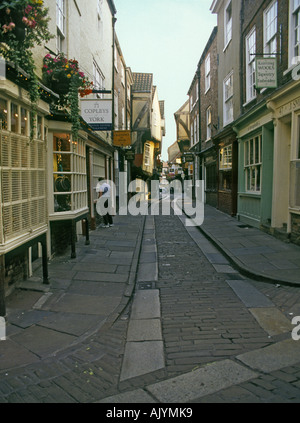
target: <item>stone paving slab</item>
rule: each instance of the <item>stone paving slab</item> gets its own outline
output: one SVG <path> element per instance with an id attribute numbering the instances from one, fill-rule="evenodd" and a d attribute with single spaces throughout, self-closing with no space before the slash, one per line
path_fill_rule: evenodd
<path id="1" fill-rule="evenodd" d="M 131 313 L 131 318 L 136 320 L 141 319 L 153 319 L 161 317 L 160 305 L 159 294 L 159 290 L 146 290 L 142 291 L 136 291 Z"/>
<path id="2" fill-rule="evenodd" d="M 219 362 L 214 362 L 192 372 L 184 374 L 174 378 L 161 382 L 156 383 L 151 385 L 146 388 L 153 396 L 163 403 L 185 403 L 220 390 L 233 385 L 244 382 L 253 378 L 257 377 L 258 374 L 230 360 L 224 360 Z"/>
<path id="3" fill-rule="evenodd" d="M 128 277 L 127 272 L 126 274 L 106 273 L 92 272 L 88 272 L 82 271 L 84 272 L 78 272 L 75 277 L 74 275 L 74 280 L 82 280 L 100 282 L 100 281 L 109 282 L 115 282 L 124 283 L 126 282 Z"/>
<path id="4" fill-rule="evenodd" d="M 271 336 L 279 335 L 283 333 L 291 333 L 293 328 L 291 322 L 281 311 L 274 307 L 270 307 L 266 308 L 250 308 L 249 310 L 253 315 L 256 319 L 262 328 Z"/>
<path id="5" fill-rule="evenodd" d="M 26 348 L 38 356 L 42 358 L 52 354 L 70 345 L 74 341 L 76 340 L 76 337 L 65 333 L 58 332 L 45 328 L 37 326 L 34 326 L 29 328 L 25 331 L 11 337 L 14 342 Z"/>
<path id="6" fill-rule="evenodd" d="M 299 363 L 300 351 L 300 342 L 292 339 L 287 339 L 289 340 L 282 341 L 266 347 L 265 348 L 252 351 L 237 356 L 236 358 L 243 363 L 253 369 L 267 373 L 272 372 L 279 369 Z"/>
<path id="7" fill-rule="evenodd" d="M 99 316 L 92 315 L 73 313 L 66 313 L 53 313 L 48 317 L 43 319 L 38 325 L 61 332 L 76 336 L 80 336 L 87 332 L 90 328 L 94 326 L 99 325 L 99 322 L 104 321 L 107 315 Z"/>
<path id="8" fill-rule="evenodd" d="M 24 329 L 33 325 L 34 324 L 38 324 L 40 323 L 48 317 L 52 315 L 54 313 L 47 311 L 34 310 L 30 310 L 28 311 L 20 311 L 10 314 L 8 322 L 9 323 Z"/>
<path id="9" fill-rule="evenodd" d="M 251 308 L 262 307 L 274 307 L 274 304 L 263 294 L 259 291 L 253 286 L 245 280 L 227 280 L 228 285 L 233 289 L 236 294 L 246 306 Z"/>
<path id="10" fill-rule="evenodd" d="M 156 262 L 147 263 L 149 262 L 145 263 L 140 263 L 137 278 L 138 281 L 142 281 L 145 282 L 150 281 L 157 280 L 158 276 L 158 268 Z"/>
<path id="11" fill-rule="evenodd" d="M 136 320 L 130 319 L 127 335 L 127 341 L 138 341 L 143 342 L 141 341 L 158 340 L 162 340 L 162 336 L 161 325 L 160 319 L 144 319 Z"/>
<path id="12" fill-rule="evenodd" d="M 108 315 L 113 312 L 116 307 L 120 304 L 121 297 L 109 297 L 85 295 L 71 294 L 67 293 L 61 296 L 61 297 L 55 304 L 51 305 L 51 310 L 70 313 L 75 312 L 79 314 L 102 315 Z"/>
<path id="13" fill-rule="evenodd" d="M 122 296 L 124 289 L 124 284 L 120 283 L 108 282 L 84 281 L 79 280 L 75 280 L 69 285 L 68 292 L 73 294 L 90 295 L 110 297 L 116 296 L 118 297 Z"/>
<path id="14" fill-rule="evenodd" d="M 0 341 L 0 370 L 8 369 L 12 367 L 17 367 L 23 365 L 28 365 L 39 361 L 38 356 L 31 352 L 26 348 L 10 339 L 5 340 L 7 341 Z"/>
<path id="15" fill-rule="evenodd" d="M 82 272 L 94 272 L 109 273 L 113 273 L 117 270 L 117 265 L 113 264 L 101 263 L 99 263 L 95 262 L 92 267 L 90 264 L 82 263 L 77 263 L 73 266 L 73 270 L 76 270 Z"/>
<path id="16" fill-rule="evenodd" d="M 128 342 L 126 343 L 122 369 L 120 377 L 120 381 L 147 374 L 163 368 L 165 365 L 164 360 L 163 345 L 163 341 L 147 341 L 143 342 Z"/>
<path id="17" fill-rule="evenodd" d="M 154 400 L 151 395 L 148 394 L 148 393 L 141 389 L 137 389 L 137 390 L 127 392 L 113 396 L 105 398 L 99 401 L 96 401 L 96 403 L 106 403 L 127 404 L 150 403 L 154 403 L 158 402 Z"/>

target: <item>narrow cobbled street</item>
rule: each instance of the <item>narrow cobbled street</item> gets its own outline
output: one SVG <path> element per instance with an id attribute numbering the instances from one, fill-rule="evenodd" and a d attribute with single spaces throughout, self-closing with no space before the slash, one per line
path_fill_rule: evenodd
<path id="1" fill-rule="evenodd" d="M 226 263 L 225 259 L 201 233 L 198 228 L 187 228 L 184 223 L 184 216 L 166 216 L 145 217 L 145 222 L 151 218 L 155 226 L 144 225 L 143 240 L 149 241 L 152 235 L 156 245 L 157 277 L 151 284 L 137 282 L 133 288 L 132 295 L 128 297 L 128 287 L 124 290 L 121 311 L 117 318 L 113 312 L 104 324 L 71 343 L 54 354 L 46 355 L 31 363 L 5 369 L 0 372 L 0 402 L 39 403 L 142 402 L 147 403 L 162 402 L 300 402 L 300 362 L 292 356 L 291 365 L 285 365 L 285 360 L 281 363 L 282 348 L 289 347 L 291 340 L 290 328 L 283 325 L 274 333 L 264 326 L 264 322 L 254 310 L 278 312 L 288 323 L 288 316 L 297 312 L 300 294 L 298 288 L 248 280 Z M 146 297 L 151 291 L 159 293 L 160 318 L 163 350 L 162 364 L 154 371 L 145 372 L 137 376 L 122 377 L 125 355 L 127 360 L 135 361 L 136 357 L 127 357 L 126 348 L 129 338 L 128 328 L 132 319 L 133 303 L 141 292 Z M 117 217 L 115 232 L 105 232 L 107 245 L 113 245 L 110 240 L 122 235 L 127 223 L 141 225 L 142 219 L 131 217 Z M 248 353 L 268 358 L 268 348 L 274 348 L 277 344 L 279 349 L 276 356 L 271 352 L 273 370 L 259 370 L 261 363 L 252 361 Z M 83 240 L 79 240 L 78 255 L 77 259 L 65 261 L 65 266 L 84 266 L 84 262 L 90 263 L 92 273 L 91 254 L 86 254 Z M 102 229 L 99 228 L 90 239 L 93 244 L 92 252 L 96 256 Z M 95 276 L 89 285 L 95 293 L 102 285 Z M 114 259 L 124 254 L 124 248 L 114 246 Z M 47 308 L 47 301 L 42 309 L 55 310 L 55 294 Z M 32 322 L 31 329 L 41 329 L 42 321 Z M 10 327 L 12 339 L 14 332 L 20 330 L 16 322 Z M 32 291 L 20 291 L 23 298 L 30 298 Z M 14 312 L 19 305 L 12 301 L 9 305 Z M 248 289 L 244 298 L 239 283 Z M 63 261 L 56 263 L 62 272 Z M 27 338 L 28 354 L 32 352 Z M 139 266 L 144 261 L 141 253 Z M 111 253 L 107 252 L 107 264 Z M 103 253 L 103 241 L 100 247 Z"/>

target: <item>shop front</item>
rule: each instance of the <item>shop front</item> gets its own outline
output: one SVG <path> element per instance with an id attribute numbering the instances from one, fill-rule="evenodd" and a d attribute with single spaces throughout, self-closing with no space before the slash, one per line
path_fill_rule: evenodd
<path id="1" fill-rule="evenodd" d="M 49 112 L 49 106 L 44 100 L 39 100 L 36 106 L 37 115 L 35 120 L 31 119 L 32 108 L 28 96 L 28 91 L 9 79 L 1 79 L 0 84 L 0 221 L 0 315 L 4 315 L 5 310 L 4 299 L 14 288 L 16 282 L 30 276 L 32 263 L 32 249 L 42 245 L 41 253 L 43 257 L 43 282 L 48 284 L 46 237 L 48 229 L 47 191 L 46 177 L 47 171 L 46 148 L 47 129 L 45 123 L 45 117 Z"/>
<path id="2" fill-rule="evenodd" d="M 273 193 L 274 197 L 272 219 L 272 227 L 274 231 L 285 233 L 290 240 L 300 246 L 300 85 L 299 81 L 294 81 L 271 98 L 271 104 L 274 120 L 276 124 L 275 129 L 274 168 L 274 186 Z"/>
<path id="3" fill-rule="evenodd" d="M 273 184 L 274 152 L 274 128 L 271 109 L 270 111 L 265 103 L 253 112 L 243 116 L 243 118 L 236 122 L 235 127 L 238 137 L 239 148 L 238 149 L 239 158 L 238 179 L 238 202 L 237 215 L 240 221 L 246 224 L 259 228 L 268 230 L 272 223 Z"/>
<path id="4" fill-rule="evenodd" d="M 71 257 L 76 257 L 75 247 L 77 230 L 76 227 L 78 222 L 83 220 L 86 228 L 86 243 L 89 243 L 88 216 L 89 212 L 88 205 L 86 164 L 86 147 L 87 135 L 84 131 L 79 131 L 78 137 L 73 140 L 71 124 L 67 122 L 63 122 L 52 120 L 49 123 L 48 146 L 48 158 L 49 164 L 48 169 L 49 193 L 48 204 L 51 236 L 48 241 L 49 256 L 63 251 L 67 246 L 71 244 Z"/>

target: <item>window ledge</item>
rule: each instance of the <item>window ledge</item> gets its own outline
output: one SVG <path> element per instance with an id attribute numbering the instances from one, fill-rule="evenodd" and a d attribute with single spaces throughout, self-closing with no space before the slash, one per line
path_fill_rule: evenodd
<path id="1" fill-rule="evenodd" d="M 289 207 L 289 210 L 291 213 L 300 214 L 300 205 L 299 207 L 295 206 L 291 207 Z"/>
<path id="2" fill-rule="evenodd" d="M 232 38 L 227 42 L 227 43 L 224 48 L 223 51 L 223 53 L 226 51 L 231 42 Z"/>
<path id="3" fill-rule="evenodd" d="M 246 107 L 249 105 L 257 99 L 256 95 L 255 97 L 254 97 L 251 99 L 247 101 L 241 106 Z"/>
<path id="4" fill-rule="evenodd" d="M 238 195 L 242 197 L 246 197 L 259 198 L 261 197 L 261 193 L 260 191 L 254 192 L 246 191 L 248 192 L 239 192 Z"/>

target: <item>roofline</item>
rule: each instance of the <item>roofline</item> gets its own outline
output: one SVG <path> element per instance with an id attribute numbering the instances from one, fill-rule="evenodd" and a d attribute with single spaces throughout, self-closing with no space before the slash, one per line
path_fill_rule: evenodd
<path id="1" fill-rule="evenodd" d="M 110 10 L 113 16 L 117 13 L 117 11 L 113 0 L 107 0 Z"/>
<path id="2" fill-rule="evenodd" d="M 218 13 L 219 7 L 220 9 L 221 3 L 224 1 L 222 0 L 213 0 L 212 4 L 210 8 L 211 13 Z"/>

